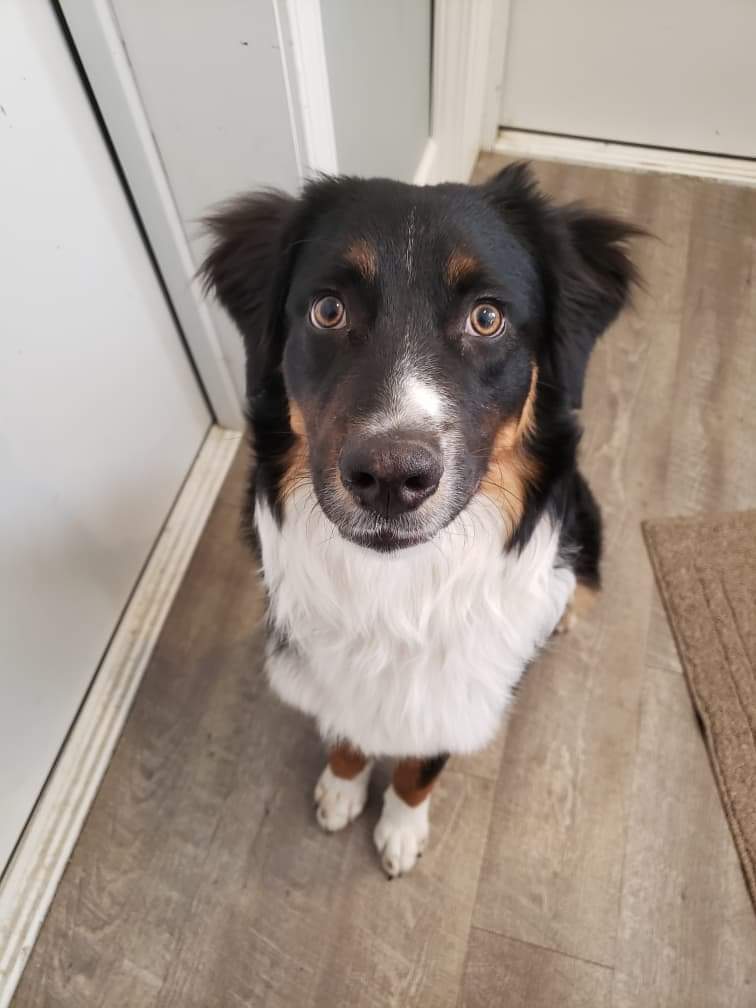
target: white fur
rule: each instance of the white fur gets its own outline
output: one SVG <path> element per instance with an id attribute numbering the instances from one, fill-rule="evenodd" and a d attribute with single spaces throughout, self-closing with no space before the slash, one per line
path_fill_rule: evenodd
<path id="1" fill-rule="evenodd" d="M 445 402 L 438 389 L 429 382 L 414 375 L 410 375 L 402 385 L 401 396 L 405 400 L 407 411 L 411 413 L 417 413 L 421 416 L 429 418 L 436 422 L 442 421 L 445 414 Z"/>
<path id="2" fill-rule="evenodd" d="M 382 859 L 383 868 L 390 877 L 395 877 L 411 870 L 424 850 L 429 836 L 429 817 L 430 795 L 415 807 L 408 806 L 396 793 L 391 784 L 384 794 L 383 811 L 374 831 L 374 843 Z"/>
<path id="3" fill-rule="evenodd" d="M 326 766 L 317 783 L 314 794 L 316 805 L 316 818 L 323 829 L 328 832 L 338 831 L 356 819 L 364 809 L 367 800 L 369 780 L 373 764 L 369 761 L 356 776 L 350 779 L 340 778 L 333 773 L 329 765 Z"/>
<path id="4" fill-rule="evenodd" d="M 267 505 L 258 504 L 256 514 L 273 622 L 290 643 L 286 649 L 271 649 L 266 666 L 273 689 L 287 702 L 314 717 L 325 740 L 344 738 L 369 755 L 420 756 L 476 751 L 494 737 L 514 687 L 530 660 L 555 627 L 575 586 L 573 571 L 557 566 L 558 530 L 544 516 L 522 553 L 504 551 L 504 520 L 493 503 L 481 495 L 430 542 L 390 554 L 377 553 L 344 540 L 313 499 L 312 491 L 302 488 L 286 501 L 283 526 L 279 529 Z"/>
<path id="5" fill-rule="evenodd" d="M 449 417 L 448 402 L 440 390 L 425 378 L 418 376 L 412 368 L 402 363 L 387 384 L 385 407 L 369 418 L 364 425 L 365 434 L 375 434 L 406 427 L 434 431 L 438 431 L 441 423 Z"/>

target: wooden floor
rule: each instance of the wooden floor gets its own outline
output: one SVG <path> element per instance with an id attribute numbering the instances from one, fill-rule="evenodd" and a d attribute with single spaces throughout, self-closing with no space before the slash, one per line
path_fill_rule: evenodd
<path id="1" fill-rule="evenodd" d="M 269 696 L 260 667 L 260 594 L 251 560 L 237 542 L 239 466 L 222 494 L 161 638 L 123 735 L 15 998 L 15 1008 L 105 1008 L 273 1006 L 531 1008 L 744 1008 L 756 1005 L 756 922 L 657 593 L 638 525 L 644 517 L 756 505 L 756 302 L 753 283 L 756 192 L 692 179 L 544 164 L 538 170 L 545 187 L 561 200 L 583 197 L 625 215 L 660 236 L 637 246 L 647 288 L 594 355 L 585 410 L 584 467 L 603 506 L 606 523 L 605 592 L 590 619 L 550 649 L 529 673 L 505 737 L 487 754 L 451 765 L 434 796 L 432 845 L 414 875 L 388 884 L 370 843 L 385 773 L 376 777 L 366 815 L 343 834 L 326 837 L 315 824 L 310 794 L 324 757 L 311 725 Z M 489 173 L 501 163 L 489 156 L 478 169 Z"/>

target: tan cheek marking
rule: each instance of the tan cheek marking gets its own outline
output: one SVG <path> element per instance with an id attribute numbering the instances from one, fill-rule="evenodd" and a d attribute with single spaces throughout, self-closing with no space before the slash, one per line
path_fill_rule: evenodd
<path id="1" fill-rule="evenodd" d="M 530 389 L 519 418 L 506 421 L 497 431 L 488 467 L 481 483 L 481 492 L 496 503 L 506 518 L 509 537 L 513 534 L 522 517 L 527 486 L 537 482 L 539 474 L 535 462 L 526 450 L 525 437 L 533 433 L 535 421 L 535 404 L 538 370 L 534 365 L 532 371 Z"/>
<path id="2" fill-rule="evenodd" d="M 345 255 L 345 260 L 350 264 L 355 267 L 358 271 L 366 280 L 371 281 L 376 278 L 378 270 L 378 259 L 376 249 L 365 240 L 357 240 L 350 246 Z"/>
<path id="3" fill-rule="evenodd" d="M 281 491 L 284 498 L 294 492 L 298 486 L 310 478 L 310 473 L 308 455 L 308 441 L 304 417 L 299 406 L 295 401 L 290 399 L 289 404 L 290 424 L 292 431 L 295 435 L 295 442 L 289 451 L 286 461 L 285 471 L 281 479 Z"/>
<path id="4" fill-rule="evenodd" d="M 328 764 L 334 776 L 347 780 L 353 779 L 363 770 L 367 763 L 367 759 L 362 753 L 347 742 L 340 742 L 330 750 Z"/>
<path id="5" fill-rule="evenodd" d="M 460 250 L 456 250 L 451 253 L 446 265 L 446 278 L 449 285 L 453 286 L 459 283 L 462 279 L 478 270 L 478 262 L 470 255 Z"/>
<path id="6" fill-rule="evenodd" d="M 392 781 L 395 792 L 409 807 L 416 807 L 427 798 L 431 791 L 435 782 L 435 778 L 423 787 L 418 784 L 424 760 L 416 758 L 409 758 L 399 762 L 394 771 Z"/>

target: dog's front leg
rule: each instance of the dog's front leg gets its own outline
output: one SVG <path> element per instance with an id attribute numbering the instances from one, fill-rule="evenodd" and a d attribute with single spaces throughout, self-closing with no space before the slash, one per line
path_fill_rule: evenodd
<path id="1" fill-rule="evenodd" d="M 322 828 L 328 832 L 334 832 L 343 828 L 359 816 L 363 810 L 366 802 L 372 762 L 357 749 L 346 742 L 340 742 L 330 750 L 328 763 L 321 775 L 315 789 L 316 817 Z"/>
<path id="2" fill-rule="evenodd" d="M 449 757 L 445 754 L 427 759 L 409 758 L 398 763 L 394 772 L 392 782 L 385 792 L 382 814 L 374 832 L 374 841 L 382 860 L 382 865 L 388 876 L 392 878 L 411 870 L 425 848 L 429 833 L 429 817 L 430 793 L 437 778 Z"/>

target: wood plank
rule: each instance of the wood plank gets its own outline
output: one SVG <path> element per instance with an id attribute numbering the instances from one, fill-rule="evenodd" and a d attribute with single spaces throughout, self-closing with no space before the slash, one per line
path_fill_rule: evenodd
<path id="1" fill-rule="evenodd" d="M 615 1008 L 670 1008 L 751 1008 L 756 1002 L 756 921 L 729 828 L 724 815 L 701 733 L 682 677 L 649 667 L 645 685 L 638 752 L 628 813 L 629 821 L 612 1003 Z"/>
<path id="2" fill-rule="evenodd" d="M 608 965 L 614 962 L 628 795 L 634 763 L 652 580 L 638 521 L 656 505 L 662 492 L 669 444 L 669 409 L 682 312 L 691 200 L 696 185 L 658 176 L 615 177 L 608 172 L 602 189 L 580 169 L 567 168 L 566 195 L 582 196 L 593 188 L 595 202 L 623 212 L 666 237 L 666 242 L 645 242 L 638 255 L 649 289 L 638 295 L 636 312 L 624 317 L 600 344 L 590 369 L 585 408 L 587 430 L 583 448 L 584 467 L 604 510 L 606 529 L 605 591 L 589 620 L 566 639 L 559 639 L 529 674 L 511 722 L 499 780 L 473 924 L 520 940 Z"/>
<path id="3" fill-rule="evenodd" d="M 510 1008 L 608 1008 L 611 995 L 612 971 L 603 966 L 572 958 L 535 946 L 515 941 L 474 927 L 471 932 L 468 955 L 460 1000 L 460 1008 L 491 1008 L 497 1004 Z"/>
<path id="4" fill-rule="evenodd" d="M 250 465 L 251 453 L 248 434 L 244 434 L 228 475 L 217 499 L 237 509 L 241 509 L 245 496 Z"/>
<path id="5" fill-rule="evenodd" d="M 753 506 L 756 496 L 756 410 L 754 406 L 754 378 L 756 367 L 756 191 L 701 182 L 692 211 L 692 236 L 687 276 L 682 338 L 686 353 L 680 355 L 674 387 L 676 391 L 669 467 L 666 480 L 664 507 L 669 514 L 685 514 L 708 510 L 734 510 Z"/>
<path id="6" fill-rule="evenodd" d="M 158 1003 L 179 1006 L 200 991 L 203 1005 L 248 1004 L 333 1006 L 454 1005 L 462 973 L 475 884 L 490 804 L 490 785 L 450 772 L 434 797 L 434 833 L 432 845 L 412 881 L 388 883 L 377 868 L 370 834 L 378 811 L 377 788 L 366 816 L 344 834 L 328 837 L 317 830 L 303 782 L 312 783 L 302 766 L 294 780 L 281 789 L 249 852 L 249 841 L 218 835 L 214 865 L 218 865 L 195 900 L 193 919 L 185 926 L 182 944 L 165 976 Z M 215 940 L 201 962 L 196 955 L 208 930 Z M 239 824 L 229 820 L 228 831 L 239 836 Z M 233 868 L 237 863 L 245 865 L 240 876 Z"/>

